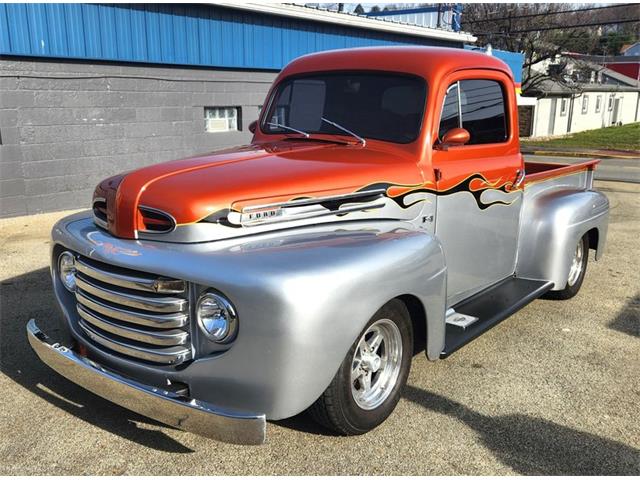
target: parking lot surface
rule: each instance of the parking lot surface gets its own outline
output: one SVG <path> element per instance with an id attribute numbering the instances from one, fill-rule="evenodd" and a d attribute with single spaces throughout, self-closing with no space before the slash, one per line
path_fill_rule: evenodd
<path id="1" fill-rule="evenodd" d="M 339 437 L 316 426 L 305 416 L 268 424 L 266 445 L 249 447 L 224 444 L 163 426 L 109 403 L 62 378 L 39 361 L 27 343 L 24 330 L 27 319 L 34 318 L 55 337 L 54 320 L 58 315 L 48 273 L 49 230 L 62 213 L 0 220 L 0 399 L 0 474 L 138 474 L 142 475 L 193 474 L 413 474 L 452 475 L 475 474 L 640 474 L 640 192 L 639 184 L 596 182 L 612 202 L 607 252 L 600 262 L 590 261 L 581 293 L 569 302 L 538 300 L 446 360 L 432 363 L 421 353 L 415 356 L 406 391 L 393 415 L 379 428 L 361 437 Z"/>

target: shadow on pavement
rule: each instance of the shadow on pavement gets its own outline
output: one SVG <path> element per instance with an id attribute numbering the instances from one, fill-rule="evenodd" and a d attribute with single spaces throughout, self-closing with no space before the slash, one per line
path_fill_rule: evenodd
<path id="1" fill-rule="evenodd" d="M 134 422 L 141 422 L 154 425 L 161 425 L 152 420 L 113 404 L 89 392 L 60 376 L 40 361 L 29 345 L 26 336 L 25 325 L 30 318 L 37 318 L 39 326 L 53 338 L 60 332 L 57 322 L 61 315 L 54 297 L 48 268 L 44 268 L 3 281 L 0 285 L 0 371 L 26 389 L 50 403 L 84 421 L 123 438 L 153 449 L 176 453 L 189 453 L 193 451 L 160 431 L 141 428 Z"/>
<path id="2" fill-rule="evenodd" d="M 638 294 L 628 302 L 622 310 L 617 316 L 609 325 L 610 328 L 623 333 L 640 338 L 640 294 Z"/>
<path id="3" fill-rule="evenodd" d="M 305 411 L 293 417 L 280 420 L 269 420 L 270 423 L 292 430 L 325 437 L 339 437 L 341 435 L 315 422 L 307 411 Z"/>
<path id="4" fill-rule="evenodd" d="M 531 475 L 638 475 L 640 471 L 640 451 L 621 443 L 553 423 L 549 421 L 522 414 L 517 414 L 493 417 L 480 414 L 457 402 L 413 386 L 406 386 L 404 398 L 428 410 L 447 415 L 462 422 L 476 432 L 485 446 L 494 454 L 497 459 L 520 474 Z"/>

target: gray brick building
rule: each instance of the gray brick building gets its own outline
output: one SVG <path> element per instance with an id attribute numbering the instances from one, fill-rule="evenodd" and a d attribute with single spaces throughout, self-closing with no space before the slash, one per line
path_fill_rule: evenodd
<path id="1" fill-rule="evenodd" d="M 453 31 L 395 24 L 381 20 L 291 6 L 197 6 L 182 8 L 173 5 L 149 6 L 59 4 L 38 6 L 14 4 L 0 6 L 0 21 L 7 20 L 8 34 L 0 43 L 0 217 L 13 216 L 88 206 L 93 188 L 102 178 L 137 167 L 249 142 L 248 124 L 257 118 L 259 109 L 278 70 L 291 59 L 310 51 L 382 43 L 404 43 L 461 47 L 463 41 L 472 41 L 474 37 Z M 52 16 L 50 8 L 62 8 L 58 28 L 32 25 L 34 15 Z M 78 34 L 79 17 L 90 23 L 101 18 L 99 36 L 92 38 L 88 27 Z M 153 39 L 154 16 L 164 10 L 174 18 L 170 24 L 160 24 Z"/>
<path id="2" fill-rule="evenodd" d="M 252 72 L 249 79 L 245 72 L 155 66 L 101 64 L 86 62 L 28 60 L 0 61 L 1 106 L 0 115 L 0 193 L 2 200 L 2 217 L 81 207 L 89 204 L 91 193 L 98 182 L 107 176 L 146 165 L 244 143 L 250 140 L 247 124 L 257 118 L 258 110 L 275 75 L 271 72 Z M 238 106 L 242 114 L 236 131 L 212 133 L 205 130 L 204 108 L 210 106 Z"/>

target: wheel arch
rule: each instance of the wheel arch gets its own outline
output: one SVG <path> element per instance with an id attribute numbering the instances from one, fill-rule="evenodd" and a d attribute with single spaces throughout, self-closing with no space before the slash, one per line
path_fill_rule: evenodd
<path id="1" fill-rule="evenodd" d="M 606 239 L 607 229 L 608 225 L 605 223 L 597 226 L 591 229 L 587 232 L 588 236 L 589 244 L 589 249 L 595 251 L 595 260 L 599 260 L 602 256 L 604 252 L 604 247 Z"/>
<path id="2" fill-rule="evenodd" d="M 516 272 L 519 277 L 554 281 L 554 290 L 561 290 L 565 288 L 568 276 L 572 254 L 578 241 L 584 236 L 588 234 L 589 248 L 596 250 L 596 260 L 602 256 L 608 223 L 608 200 L 601 192 L 570 189 L 566 190 L 544 192 L 532 198 L 525 198 L 520 231 Z"/>
<path id="3" fill-rule="evenodd" d="M 413 333 L 414 351 L 414 355 L 425 349 L 426 349 L 427 333 L 427 315 L 423 304 L 417 296 L 410 294 L 404 294 L 395 298 L 403 303 L 408 310 L 412 325 Z"/>
<path id="4" fill-rule="evenodd" d="M 598 229 L 594 227 L 595 228 L 593 228 L 587 232 L 588 238 L 588 243 L 589 249 L 593 250 L 597 250 L 598 246 L 599 237 L 599 233 Z"/>

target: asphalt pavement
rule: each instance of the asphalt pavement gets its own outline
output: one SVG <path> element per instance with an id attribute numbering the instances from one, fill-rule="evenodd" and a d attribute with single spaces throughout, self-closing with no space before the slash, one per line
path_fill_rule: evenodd
<path id="1" fill-rule="evenodd" d="M 595 173 L 595 179 L 613 181 L 640 183 L 640 157 L 636 158 L 600 158 L 600 163 L 597 167 Z M 540 155 L 524 154 L 526 161 L 548 163 L 558 163 L 571 164 L 583 162 L 589 160 L 588 158 L 582 158 L 573 156 L 569 157 Z"/>
<path id="2" fill-rule="evenodd" d="M 267 444 L 249 447 L 224 444 L 164 426 L 96 397 L 53 372 L 39 361 L 27 343 L 24 330 L 28 318 L 34 318 L 55 337 L 55 318 L 60 315 L 54 301 L 48 270 L 49 230 L 62 213 L 0 220 L 0 460 L 0 474 L 137 474 L 141 475 L 294 474 L 421 474 L 444 475 L 567 474 L 640 475 L 640 260 L 640 185 L 627 183 L 596 182 L 611 200 L 611 217 L 607 250 L 600 263 L 591 259 L 580 295 L 568 301 L 537 300 L 446 360 L 429 363 L 422 352 L 414 357 L 407 388 L 396 410 L 382 426 L 360 437 L 338 437 L 312 423 L 305 415 L 267 425 Z"/>

